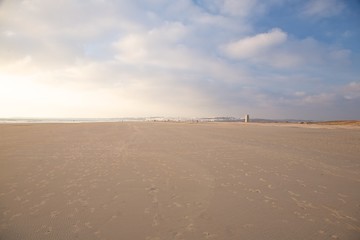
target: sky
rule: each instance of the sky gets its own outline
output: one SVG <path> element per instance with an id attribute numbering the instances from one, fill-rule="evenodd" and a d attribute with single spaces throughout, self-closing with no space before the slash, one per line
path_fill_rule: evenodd
<path id="1" fill-rule="evenodd" d="M 59 1 L 37 0 L 0 0 L 0 118 L 26 117 L 37 118 L 104 118 L 161 116 L 170 117 L 209 117 L 224 116 L 243 117 L 246 113 L 255 118 L 321 120 L 360 119 L 360 1 L 356 0 L 128 0 L 65 0 Z"/>

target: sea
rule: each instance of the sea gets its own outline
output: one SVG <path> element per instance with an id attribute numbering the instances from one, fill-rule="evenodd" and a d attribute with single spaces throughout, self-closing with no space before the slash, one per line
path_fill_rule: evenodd
<path id="1" fill-rule="evenodd" d="M 200 118 L 192 117 L 194 118 L 174 117 L 127 117 L 125 118 L 0 118 L 0 123 L 6 124 L 27 123 L 80 123 L 103 122 L 132 122 L 153 121 L 166 122 L 170 121 L 179 122 L 238 122 L 244 120 L 240 118 L 228 117 L 218 117 Z"/>
<path id="2" fill-rule="evenodd" d="M 0 118 L 0 124 L 3 123 L 8 123 L 6 124 L 13 123 L 64 123 L 72 123 L 103 122 L 122 122 L 143 121 L 147 121 L 147 119 L 145 118 Z"/>

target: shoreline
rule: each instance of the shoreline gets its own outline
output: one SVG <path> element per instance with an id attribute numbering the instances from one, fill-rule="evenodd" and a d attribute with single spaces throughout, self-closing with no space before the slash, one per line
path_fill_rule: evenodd
<path id="1" fill-rule="evenodd" d="M 331 121 L 309 122 L 247 122 L 249 123 L 241 122 L 236 122 L 214 121 L 53 121 L 45 122 L 47 121 L 39 122 L 0 122 L 0 126 L 8 126 L 13 125 L 17 126 L 40 125 L 57 125 L 62 124 L 69 125 L 73 124 L 77 125 L 86 124 L 146 124 L 175 124 L 208 125 L 238 126 L 248 125 L 249 126 L 257 126 L 280 127 L 296 127 L 301 128 L 324 129 L 360 129 L 360 121 L 354 120 L 347 121 Z"/>

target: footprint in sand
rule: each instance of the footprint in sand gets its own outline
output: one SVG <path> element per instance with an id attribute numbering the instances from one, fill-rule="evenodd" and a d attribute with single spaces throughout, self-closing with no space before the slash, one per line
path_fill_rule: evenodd
<path id="1" fill-rule="evenodd" d="M 146 240 L 161 240 L 161 238 L 159 237 L 146 237 Z"/>
<path id="2" fill-rule="evenodd" d="M 245 229 L 250 228 L 254 227 L 254 224 L 245 224 L 244 223 L 243 228 L 247 228 Z"/>
<path id="3" fill-rule="evenodd" d="M 86 222 L 84 225 L 89 229 L 93 228 L 93 227 L 90 222 Z"/>
<path id="4" fill-rule="evenodd" d="M 17 197 L 13 200 L 17 201 L 21 201 L 23 199 L 19 196 L 15 196 Z"/>
<path id="5" fill-rule="evenodd" d="M 53 218 L 57 217 L 60 213 L 59 211 L 52 211 L 50 215 L 51 218 Z"/>
<path id="6" fill-rule="evenodd" d="M 339 196 L 343 198 L 347 198 L 348 196 L 344 194 L 338 193 L 338 197 Z"/>
<path id="7" fill-rule="evenodd" d="M 249 188 L 248 191 L 250 192 L 257 193 L 261 193 L 261 190 L 259 189 L 255 189 Z"/>
<path id="8" fill-rule="evenodd" d="M 157 214 L 153 216 L 152 226 L 155 227 L 159 225 L 159 221 L 158 218 L 159 218 Z"/>
<path id="9" fill-rule="evenodd" d="M 183 235 L 181 232 L 174 232 L 173 234 L 173 238 L 176 239 L 177 239 Z"/>
<path id="10" fill-rule="evenodd" d="M 52 227 L 48 227 L 45 232 L 46 235 L 50 234 L 52 231 Z"/>
<path id="11" fill-rule="evenodd" d="M 22 213 L 19 213 L 14 215 L 10 218 L 10 222 L 11 221 L 18 217 L 22 216 Z"/>
<path id="12" fill-rule="evenodd" d="M 213 234 L 212 234 L 208 232 L 203 232 L 203 234 L 206 239 L 210 239 L 215 237 L 217 235 Z"/>
<path id="13" fill-rule="evenodd" d="M 296 197 L 300 197 L 300 194 L 295 193 L 291 191 L 288 191 L 288 193 L 292 196 Z"/>
<path id="14" fill-rule="evenodd" d="M 77 223 L 73 225 L 73 231 L 71 232 L 75 233 L 79 232 L 81 229 L 79 226 L 80 222 L 77 222 Z"/>
<path id="15" fill-rule="evenodd" d="M 159 190 L 156 186 L 152 185 L 151 187 L 146 188 L 146 190 L 147 190 L 149 194 L 154 194 L 159 192 Z"/>
<path id="16" fill-rule="evenodd" d="M 182 207 L 182 204 L 175 202 L 173 202 L 173 205 L 179 208 Z"/>
<path id="17" fill-rule="evenodd" d="M 10 210 L 7 210 L 3 212 L 4 217 L 5 216 L 9 214 L 10 212 Z"/>
<path id="18" fill-rule="evenodd" d="M 185 229 L 190 232 L 192 232 L 196 229 L 195 228 L 193 223 L 191 223 L 187 225 Z"/>

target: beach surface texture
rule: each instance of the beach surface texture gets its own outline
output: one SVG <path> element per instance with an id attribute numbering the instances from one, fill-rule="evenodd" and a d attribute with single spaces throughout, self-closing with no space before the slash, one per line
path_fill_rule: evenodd
<path id="1" fill-rule="evenodd" d="M 360 127 L 312 126 L 296 124 L 138 122 L 114 123 L 22 124 L 0 124 L 0 240 L 24 239 L 36 240 L 47 239 L 121 239 L 125 240 L 214 239 L 225 240 L 234 239 L 341 239 L 360 240 Z"/>

